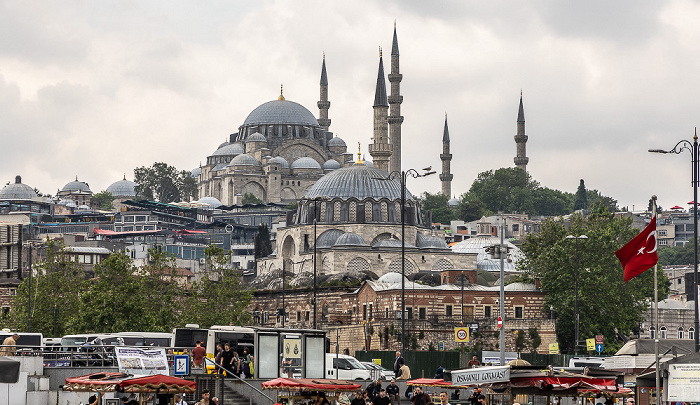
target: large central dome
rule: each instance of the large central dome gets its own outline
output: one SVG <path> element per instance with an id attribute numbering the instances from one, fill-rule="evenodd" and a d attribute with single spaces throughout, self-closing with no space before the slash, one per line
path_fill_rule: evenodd
<path id="1" fill-rule="evenodd" d="M 242 126 L 268 124 L 277 124 L 298 125 L 318 127 L 318 122 L 312 113 L 300 104 L 291 101 L 283 100 L 273 100 L 260 105 L 251 112 L 246 119 Z"/>
<path id="2" fill-rule="evenodd" d="M 371 199 L 378 200 L 386 198 L 392 201 L 401 200 L 401 182 L 396 178 L 386 179 L 388 174 L 381 170 L 361 164 L 335 170 L 319 179 L 306 193 L 304 198 L 311 199 L 318 197 L 346 199 L 354 198 L 360 200 Z M 414 201 L 411 193 L 406 189 L 405 197 L 407 201 Z"/>

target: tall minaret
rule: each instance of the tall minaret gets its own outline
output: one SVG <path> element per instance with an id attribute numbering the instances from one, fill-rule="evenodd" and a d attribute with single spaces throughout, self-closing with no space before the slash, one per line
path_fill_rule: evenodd
<path id="1" fill-rule="evenodd" d="M 319 114 L 320 118 L 318 120 L 319 125 L 327 132 L 332 121 L 328 117 L 328 111 L 331 103 L 328 100 L 328 83 L 326 70 L 325 57 L 325 51 L 323 55 L 322 69 L 320 83 L 320 101 L 318 101 L 317 105 L 319 109 Z"/>
<path id="2" fill-rule="evenodd" d="M 517 133 L 514 137 L 516 144 L 516 156 L 514 160 L 516 167 L 526 171 L 526 166 L 530 159 L 526 155 L 526 144 L 528 137 L 525 133 L 525 122 L 523 105 L 522 92 L 521 93 L 517 123 Z"/>
<path id="3" fill-rule="evenodd" d="M 451 199 L 451 182 L 453 178 L 453 174 L 450 173 L 450 167 L 452 156 L 450 152 L 450 142 L 448 126 L 447 121 L 447 114 L 445 114 L 445 119 L 442 143 L 443 143 L 443 153 L 439 156 L 442 161 L 442 172 L 440 175 L 440 179 L 442 183 L 442 194 Z"/>
<path id="4" fill-rule="evenodd" d="M 401 125 L 404 118 L 401 114 L 401 106 L 403 98 L 400 94 L 400 85 L 402 78 L 399 69 L 399 50 L 396 29 L 396 23 L 394 23 L 394 29 L 391 56 L 391 71 L 388 77 L 391 88 L 390 96 L 388 98 L 390 109 L 388 120 L 389 126 L 389 138 L 392 149 L 392 153 L 389 168 L 390 171 L 402 171 L 402 166 L 401 159 L 402 155 L 401 144 Z"/>
<path id="5" fill-rule="evenodd" d="M 391 145 L 389 144 L 388 131 L 388 105 L 381 47 L 380 49 L 380 56 L 374 103 L 374 132 L 373 143 L 369 145 L 369 152 L 373 159 L 374 166 L 379 169 L 389 172 L 389 161 L 392 154 Z"/>

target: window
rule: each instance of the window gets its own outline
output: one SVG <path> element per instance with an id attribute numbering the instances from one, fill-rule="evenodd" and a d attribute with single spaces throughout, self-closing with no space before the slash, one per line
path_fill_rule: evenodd
<path id="1" fill-rule="evenodd" d="M 373 304 L 369 304 L 369 317 L 371 321 L 374 317 L 373 316 Z"/>
<path id="2" fill-rule="evenodd" d="M 305 314 L 305 319 L 304 319 L 305 321 L 309 321 L 310 317 L 310 311 L 306 311 Z"/>
<path id="3" fill-rule="evenodd" d="M 363 320 L 367 320 L 367 306 L 365 303 L 363 306 Z"/>
<path id="4" fill-rule="evenodd" d="M 519 232 L 519 224 L 513 224 L 512 227 L 512 232 Z"/>
<path id="5" fill-rule="evenodd" d="M 679 327 L 678 330 L 678 339 L 683 339 L 684 337 L 684 331 L 682 327 Z"/>
<path id="6" fill-rule="evenodd" d="M 523 306 L 515 306 L 515 318 L 518 319 L 522 319 L 523 317 Z"/>
<path id="7" fill-rule="evenodd" d="M 422 307 L 424 308 L 419 308 L 419 319 L 421 320 L 425 320 L 426 318 L 426 308 Z"/>
<path id="8" fill-rule="evenodd" d="M 381 211 L 381 207 L 380 203 L 370 203 L 372 206 L 372 221 L 375 222 L 381 222 L 382 220 Z"/>
<path id="9" fill-rule="evenodd" d="M 695 338 L 695 332 L 694 328 L 690 327 L 688 331 L 688 337 L 690 340 L 694 340 Z"/>
<path id="10" fill-rule="evenodd" d="M 407 319 L 413 319 L 413 309 L 412 307 L 408 307 L 406 308 L 407 312 Z"/>
<path id="11" fill-rule="evenodd" d="M 297 321 L 301 321 L 301 311 L 297 311 L 296 316 L 297 320 L 296 318 Z"/>
<path id="12" fill-rule="evenodd" d="M 667 235 L 667 230 L 658 230 L 658 236 L 661 237 L 666 237 Z"/>
<path id="13" fill-rule="evenodd" d="M 660 338 L 662 339 L 666 339 L 667 337 L 667 328 L 665 326 L 661 326 L 659 330 L 660 334 Z"/>
<path id="14" fill-rule="evenodd" d="M 445 315 L 449 317 L 453 316 L 452 315 L 452 305 L 446 305 L 445 311 Z"/>
<path id="15" fill-rule="evenodd" d="M 489 318 L 493 315 L 491 315 L 492 307 L 489 305 L 485 306 L 484 307 L 484 316 L 485 318 Z"/>
<path id="16" fill-rule="evenodd" d="M 340 208 L 340 221 L 343 222 L 348 222 L 349 220 L 349 204 L 346 202 L 342 202 Z"/>
<path id="17" fill-rule="evenodd" d="M 650 339 L 655 339 L 656 333 L 655 333 L 656 331 L 654 326 L 651 326 L 649 329 L 649 333 Z"/>
<path id="18" fill-rule="evenodd" d="M 388 319 L 389 317 L 389 309 L 387 306 L 385 309 L 385 319 Z"/>

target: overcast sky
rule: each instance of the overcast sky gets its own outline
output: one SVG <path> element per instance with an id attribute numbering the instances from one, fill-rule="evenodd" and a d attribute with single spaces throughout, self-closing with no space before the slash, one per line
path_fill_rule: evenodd
<path id="1" fill-rule="evenodd" d="M 282 83 L 286 99 L 300 103 L 318 116 L 320 66 L 325 51 L 329 83 L 331 131 L 345 140 L 352 152 L 359 141 L 365 155 L 372 135 L 372 108 L 380 45 L 390 54 L 393 25 L 396 19 L 401 59 L 404 168 L 438 167 L 444 118 L 447 113 L 452 145 L 453 195 L 465 193 L 479 172 L 513 165 L 518 100 L 523 89 L 530 175 L 544 186 L 574 193 L 581 178 L 588 187 L 617 199 L 620 206 L 644 208 L 653 193 L 664 208 L 691 202 L 690 156 L 648 154 L 648 148 L 672 148 L 680 139 L 692 139 L 694 127 L 700 123 L 700 3 L 689 1 L 417 1 L 124 1 L 66 1 L 0 0 L 0 182 L 11 182 L 21 174 L 25 183 L 51 195 L 77 176 L 97 193 L 124 175 L 133 180 L 133 168 L 162 161 L 186 170 L 194 169 L 241 125 L 251 110 L 277 97 Z M 441 191 L 438 175 L 408 182 L 412 193 Z"/>

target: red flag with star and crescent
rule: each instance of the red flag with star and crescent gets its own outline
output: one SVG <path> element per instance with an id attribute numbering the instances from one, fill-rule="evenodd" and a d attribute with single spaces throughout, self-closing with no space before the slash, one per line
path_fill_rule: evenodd
<path id="1" fill-rule="evenodd" d="M 642 273 L 655 265 L 658 261 L 656 234 L 656 217 L 654 217 L 642 232 L 641 232 L 624 246 L 615 252 L 616 255 L 621 263 L 624 270 L 623 277 L 626 282 Z"/>

